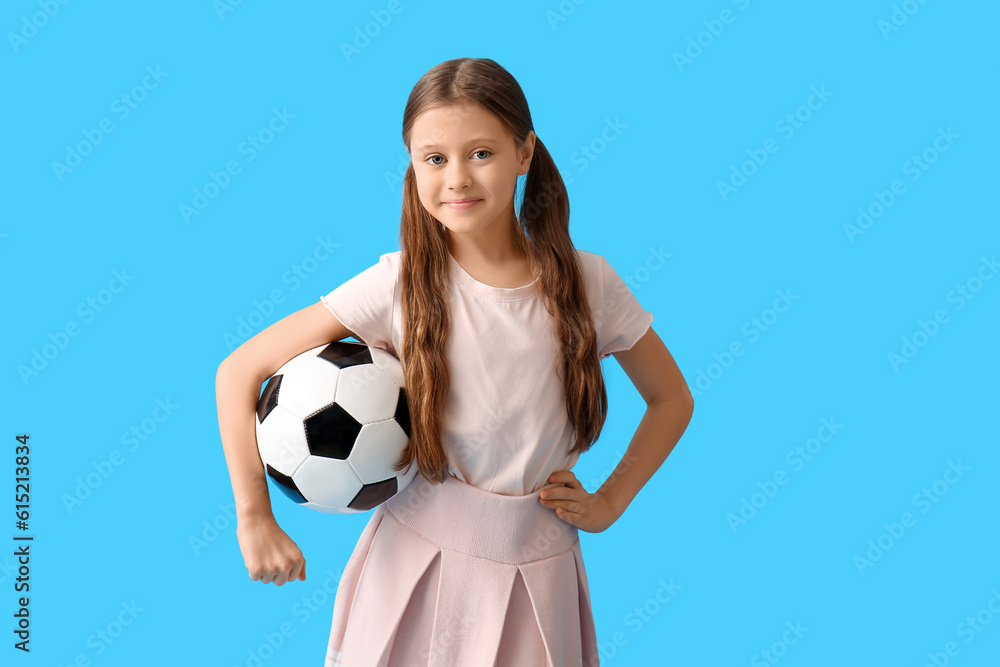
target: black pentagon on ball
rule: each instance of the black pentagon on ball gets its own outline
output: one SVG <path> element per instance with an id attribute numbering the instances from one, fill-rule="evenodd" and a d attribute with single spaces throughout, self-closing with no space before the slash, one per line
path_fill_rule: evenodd
<path id="1" fill-rule="evenodd" d="M 277 404 L 279 389 L 283 375 L 274 375 L 268 381 L 258 401 L 256 410 L 258 421 L 262 424 L 266 418 Z"/>
<path id="2" fill-rule="evenodd" d="M 266 468 L 267 473 L 275 483 L 279 490 L 296 503 L 303 504 L 307 502 L 292 479 L 288 476 L 275 469 L 267 463 Z"/>
<path id="3" fill-rule="evenodd" d="M 394 416 L 395 421 L 399 424 L 408 438 L 411 438 L 411 425 L 405 388 L 400 388 L 399 396 Z"/>
<path id="4" fill-rule="evenodd" d="M 336 459 L 347 459 L 360 432 L 362 425 L 342 407 L 338 403 L 333 403 L 310 416 L 304 420 L 307 445 L 309 450 L 312 455 Z"/>
<path id="5" fill-rule="evenodd" d="M 340 369 L 363 364 L 372 364 L 373 360 L 366 344 L 341 341 L 335 341 L 326 346 L 316 357 L 329 361 Z"/>
<path id="6" fill-rule="evenodd" d="M 395 495 L 398 489 L 397 478 L 393 477 L 376 483 L 365 484 L 355 497 L 348 503 L 348 507 L 352 509 L 363 511 L 371 509 L 384 502 Z"/>

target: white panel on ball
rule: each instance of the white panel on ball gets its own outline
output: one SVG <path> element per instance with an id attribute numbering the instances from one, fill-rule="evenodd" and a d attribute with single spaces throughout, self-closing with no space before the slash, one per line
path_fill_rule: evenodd
<path id="1" fill-rule="evenodd" d="M 388 375 L 372 364 L 363 364 L 342 369 L 336 395 L 336 402 L 361 424 L 366 424 L 388 419 L 394 416 L 399 398 L 399 388 Z"/>
<path id="2" fill-rule="evenodd" d="M 291 476 L 310 454 L 306 440 L 304 426 L 302 420 L 288 412 L 279 405 L 273 408 L 265 418 L 263 423 L 257 423 L 256 434 L 258 449 L 261 459 L 285 475 Z"/>
<path id="3" fill-rule="evenodd" d="M 388 352 L 379 348 L 373 347 L 369 347 L 369 351 L 374 363 L 378 366 L 386 371 L 398 387 L 405 387 L 405 379 L 400 360 Z"/>
<path id="4" fill-rule="evenodd" d="M 315 348 L 302 353 L 285 362 L 273 375 L 283 375 L 296 372 L 305 364 L 310 363 L 322 348 Z"/>
<path id="5" fill-rule="evenodd" d="M 387 463 L 400 457 L 408 439 L 404 431 L 394 419 L 363 425 L 348 460 L 363 483 L 372 483 L 381 481 L 391 474 L 396 474 Z M 411 469 L 416 467 L 415 463 Z"/>
<path id="6" fill-rule="evenodd" d="M 316 456 L 311 456 L 301 466 L 292 478 L 301 493 L 308 501 L 322 505 L 345 507 L 361 489 L 363 484 L 347 461 Z"/>
<path id="7" fill-rule="evenodd" d="M 321 358 L 314 356 L 301 366 L 295 366 L 298 372 L 286 374 L 279 389 L 278 398 L 278 405 L 303 419 L 334 402 L 340 370 L 336 366 Z"/>

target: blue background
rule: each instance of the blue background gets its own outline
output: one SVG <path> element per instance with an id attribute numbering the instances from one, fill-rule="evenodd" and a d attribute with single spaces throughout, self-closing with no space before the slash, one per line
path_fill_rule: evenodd
<path id="1" fill-rule="evenodd" d="M 3 8 L 2 86 L 6 90 L 0 258 L 5 289 L 3 439 L 4 554 L 13 554 L 14 435 L 31 434 L 31 654 L 12 649 L 16 559 L 0 558 L 3 664 L 234 665 L 320 665 L 325 652 L 337 579 L 369 514 L 335 517 L 304 511 L 273 493 L 275 517 L 306 555 L 308 579 L 278 588 L 249 581 L 229 515 L 232 493 L 219 436 L 214 390 L 216 367 L 238 342 L 241 319 L 252 334 L 312 302 L 398 247 L 403 107 L 414 82 L 436 63 L 462 56 L 494 58 L 516 77 L 528 98 L 535 128 L 568 181 L 575 246 L 603 254 L 630 284 L 697 395 L 693 422 L 671 455 L 609 531 L 581 536 L 604 665 L 927 665 L 997 665 L 1000 652 L 997 492 L 998 314 L 996 179 L 997 4 L 989 3 L 725 1 L 677 3 L 507 2 L 492 8 L 464 2 L 98 3 L 15 0 Z M 600 440 L 573 471 L 593 491 L 619 461 L 645 408 L 616 361 L 604 364 L 612 410 Z M 195 216 L 180 213 L 230 160 L 241 169 Z M 242 143 L 268 126 L 276 109 L 293 117 L 255 154 Z M 69 170 L 55 168 L 75 146 L 92 149 Z M 284 625 L 292 631 L 273 652 L 259 650 Z M 174 406 L 157 423 L 158 401 Z"/>

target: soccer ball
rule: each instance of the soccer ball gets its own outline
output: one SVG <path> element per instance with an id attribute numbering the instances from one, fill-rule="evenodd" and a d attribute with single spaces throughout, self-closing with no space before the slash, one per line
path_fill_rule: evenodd
<path id="1" fill-rule="evenodd" d="M 260 458 L 272 483 L 294 502 L 324 513 L 347 514 L 370 510 L 404 489 L 415 477 L 417 466 L 399 471 L 392 470 L 410 438 L 410 422 L 401 364 L 390 353 L 358 343 L 338 341 L 300 353 L 277 370 L 264 387 L 256 408 L 256 435 Z"/>

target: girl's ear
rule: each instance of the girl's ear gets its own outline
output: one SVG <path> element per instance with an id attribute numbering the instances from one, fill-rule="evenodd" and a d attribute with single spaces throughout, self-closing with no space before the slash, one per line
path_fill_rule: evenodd
<path id="1" fill-rule="evenodd" d="M 519 152 L 520 160 L 519 164 L 518 175 L 526 174 L 529 169 L 534 150 L 536 136 L 533 130 L 530 130 Z"/>

